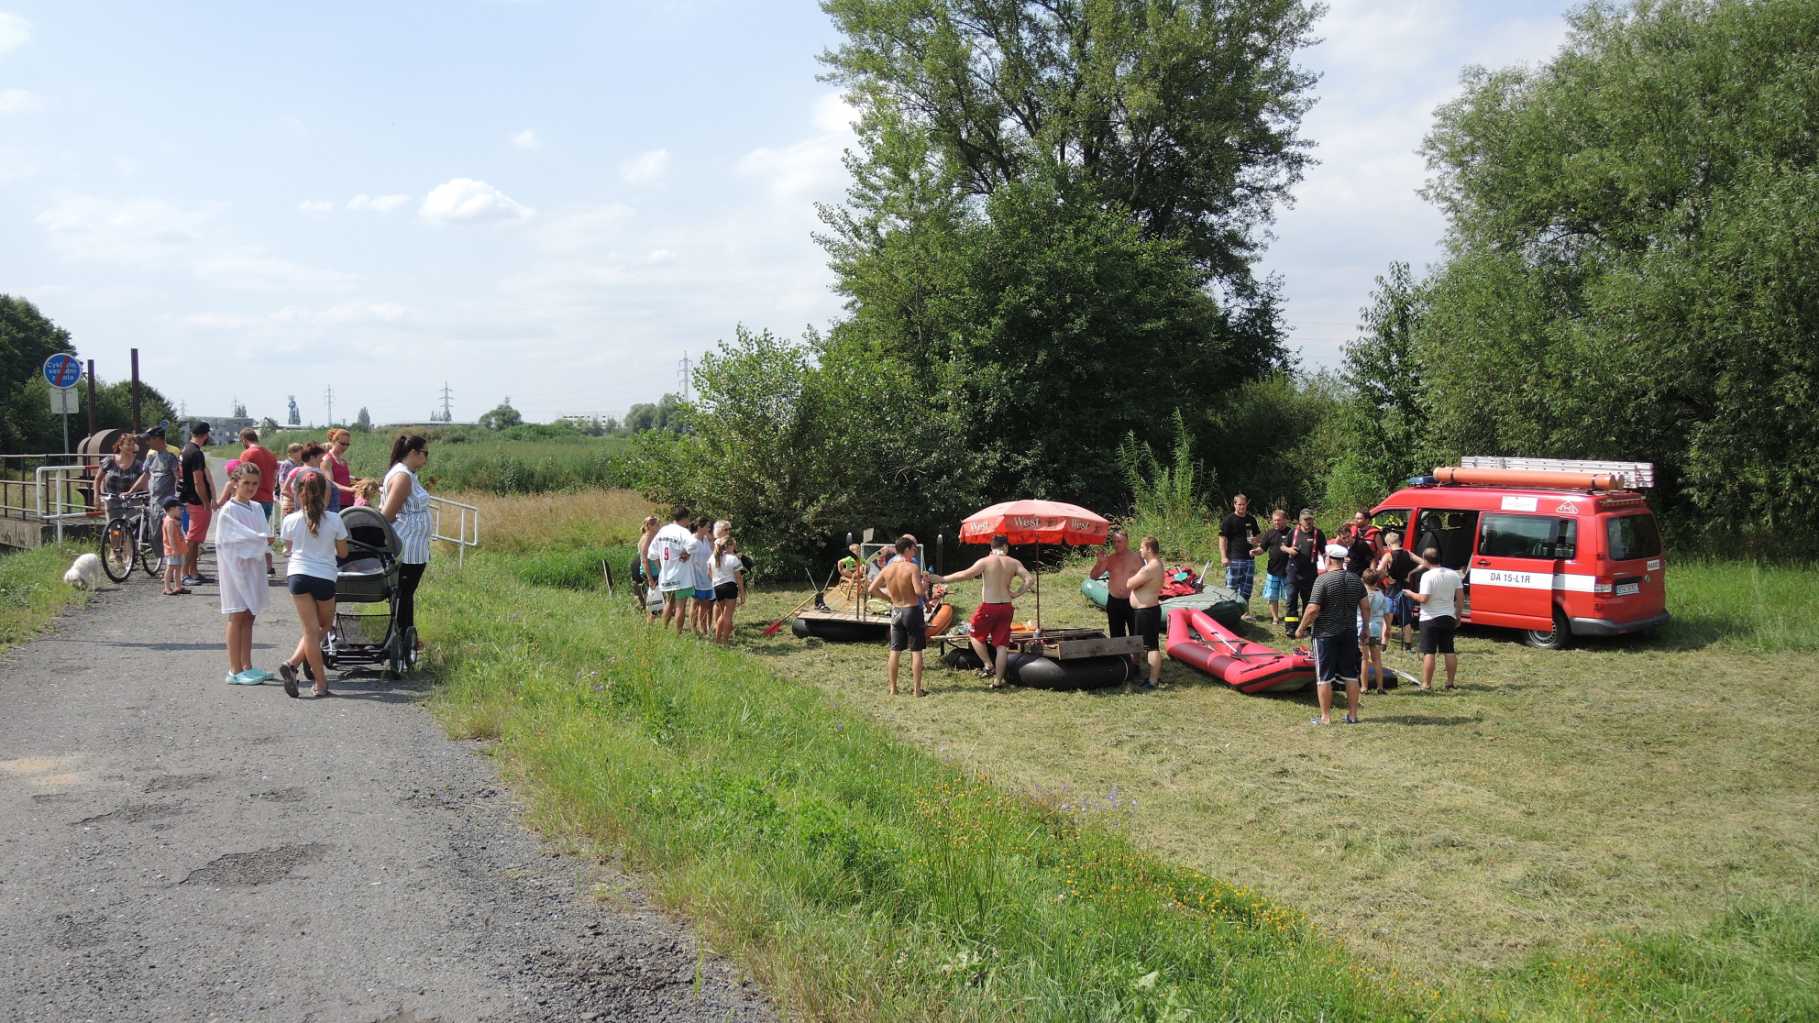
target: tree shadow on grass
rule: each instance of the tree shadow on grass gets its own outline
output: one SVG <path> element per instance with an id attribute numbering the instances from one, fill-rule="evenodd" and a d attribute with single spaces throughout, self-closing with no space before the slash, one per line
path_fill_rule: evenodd
<path id="1" fill-rule="evenodd" d="M 1362 719 L 1363 724 L 1377 723 L 1401 726 L 1418 726 L 1451 727 L 1466 725 L 1482 724 L 1484 719 L 1478 716 L 1465 716 L 1461 715 L 1449 716 L 1386 715 L 1367 715 Z"/>

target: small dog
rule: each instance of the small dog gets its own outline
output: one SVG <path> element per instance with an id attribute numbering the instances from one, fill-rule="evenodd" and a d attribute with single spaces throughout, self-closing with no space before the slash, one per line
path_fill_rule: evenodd
<path id="1" fill-rule="evenodd" d="M 64 582 L 79 590 L 94 590 L 99 586 L 103 570 L 102 564 L 98 555 L 94 553 L 86 553 L 79 556 L 64 575 Z"/>

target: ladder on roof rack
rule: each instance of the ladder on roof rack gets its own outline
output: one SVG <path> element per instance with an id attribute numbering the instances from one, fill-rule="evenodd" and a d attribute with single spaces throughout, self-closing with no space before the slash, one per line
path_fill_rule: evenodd
<path id="1" fill-rule="evenodd" d="M 1534 458 L 1523 457 L 1467 456 L 1459 460 L 1462 468 L 1610 474 L 1618 477 L 1623 486 L 1632 489 L 1652 489 L 1654 484 L 1654 468 L 1652 463 L 1638 462 Z"/>

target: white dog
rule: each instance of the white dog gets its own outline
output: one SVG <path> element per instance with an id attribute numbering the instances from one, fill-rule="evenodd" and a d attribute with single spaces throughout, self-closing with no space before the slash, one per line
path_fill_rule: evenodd
<path id="1" fill-rule="evenodd" d="M 64 582 L 79 590 L 94 590 L 99 586 L 103 571 L 103 567 L 98 555 L 94 553 L 86 553 L 79 556 L 64 575 Z"/>

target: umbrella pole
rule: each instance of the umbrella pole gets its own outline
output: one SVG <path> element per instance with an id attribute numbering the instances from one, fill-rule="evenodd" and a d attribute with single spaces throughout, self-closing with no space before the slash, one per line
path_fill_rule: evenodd
<path id="1" fill-rule="evenodd" d="M 1037 563 L 1034 576 L 1036 596 L 1036 633 L 1040 637 L 1041 629 L 1040 578 L 1040 554 L 1042 545 L 1037 543 Z"/>

